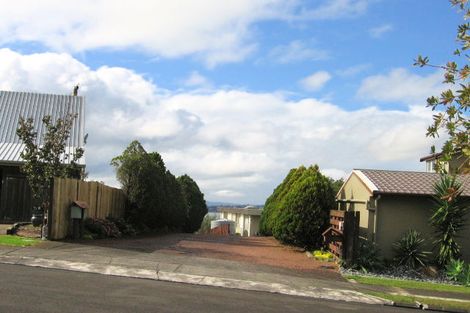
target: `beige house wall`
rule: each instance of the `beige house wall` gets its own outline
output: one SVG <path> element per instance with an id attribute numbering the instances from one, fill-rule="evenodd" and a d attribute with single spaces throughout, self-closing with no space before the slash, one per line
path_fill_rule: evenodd
<path id="1" fill-rule="evenodd" d="M 382 256 L 389 259 L 394 258 L 393 243 L 400 239 L 408 229 L 413 229 L 418 231 L 426 241 L 426 248 L 430 251 L 432 250 L 433 234 L 433 229 L 429 223 L 433 206 L 436 205 L 432 201 L 431 197 L 417 196 L 383 195 L 378 203 L 378 213 L 376 241 L 380 248 Z M 470 227 L 467 227 L 462 233 L 458 241 L 461 246 L 463 257 L 468 263 L 470 260 Z M 467 214 L 467 221 L 470 222 L 470 214 Z"/>
<path id="2" fill-rule="evenodd" d="M 338 203 L 338 209 L 349 211 L 356 211 L 360 212 L 360 235 L 373 240 L 374 234 L 374 212 L 369 211 L 369 201 L 372 195 L 372 193 L 364 183 L 359 178 L 354 172 L 342 187 L 337 196 L 337 200 L 356 200 L 362 202 L 348 203 Z"/>
<path id="3" fill-rule="evenodd" d="M 243 236 L 254 236 L 258 234 L 259 230 L 259 222 L 260 218 L 259 216 L 242 214 L 243 213 L 237 213 L 223 212 L 223 218 L 230 220 L 235 222 L 235 232 Z"/>

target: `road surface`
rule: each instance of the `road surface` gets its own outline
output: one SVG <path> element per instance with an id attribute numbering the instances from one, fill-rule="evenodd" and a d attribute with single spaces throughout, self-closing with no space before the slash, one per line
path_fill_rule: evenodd
<path id="1" fill-rule="evenodd" d="M 403 312 L 410 310 L 389 307 L 368 305 L 342 302 L 324 301 L 308 298 L 288 296 L 275 294 L 172 283 L 141 279 L 117 277 L 102 275 L 4 264 L 0 264 L 0 312 L 110 312 L 114 313 L 123 312 L 281 312 L 376 312 L 384 313 Z"/>

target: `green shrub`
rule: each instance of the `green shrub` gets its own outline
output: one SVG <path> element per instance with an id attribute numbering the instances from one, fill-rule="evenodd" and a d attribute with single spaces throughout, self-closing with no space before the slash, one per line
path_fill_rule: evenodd
<path id="1" fill-rule="evenodd" d="M 396 255 L 395 256 L 394 261 L 399 265 L 405 266 L 414 269 L 425 266 L 427 261 L 427 256 L 431 253 L 423 250 L 424 240 L 419 232 L 410 229 L 396 242 L 393 245 L 394 250 Z"/>
<path id="2" fill-rule="evenodd" d="M 431 225 L 435 228 L 435 239 L 434 244 L 438 251 L 436 262 L 443 267 L 453 259 L 458 259 L 460 256 L 460 247 L 456 240 L 460 232 L 466 225 L 466 215 L 469 205 L 468 201 L 460 196 L 463 190 L 461 184 L 453 177 L 446 175 L 442 175 L 440 181 L 435 184 L 434 189 L 435 194 L 434 198 L 436 205 L 430 220 Z"/>
<path id="3" fill-rule="evenodd" d="M 95 239 L 110 238 L 120 238 L 122 234 L 121 233 L 115 223 L 105 219 L 101 219 L 87 218 L 84 222 L 85 231 L 88 231 Z"/>
<path id="4" fill-rule="evenodd" d="M 357 252 L 355 258 L 351 262 L 347 263 L 342 260 L 342 265 L 343 267 L 361 271 L 365 273 L 371 271 L 377 270 L 383 268 L 384 263 L 379 257 L 379 250 L 376 244 L 370 241 L 364 239 L 360 239 Z"/>
<path id="5" fill-rule="evenodd" d="M 261 221 L 261 229 L 263 234 L 273 234 L 275 238 L 285 243 L 306 248 L 317 248 L 321 246 L 323 241 L 322 233 L 328 225 L 329 211 L 335 208 L 335 196 L 330 179 L 321 174 L 319 167 L 315 165 L 308 168 L 302 166 L 297 169 L 291 170 L 281 185 L 276 188 L 274 192 L 267 200 L 262 212 Z"/>
<path id="6" fill-rule="evenodd" d="M 446 274 L 448 278 L 461 284 L 466 286 L 470 286 L 470 264 L 465 264 L 464 260 L 452 260 L 447 264 L 446 269 Z"/>
<path id="7" fill-rule="evenodd" d="M 116 218 L 108 217 L 107 220 L 115 224 L 123 236 L 134 236 L 138 233 L 137 232 L 133 225 L 128 222 L 123 218 Z"/>
<path id="8" fill-rule="evenodd" d="M 209 214 L 206 214 L 203 219 L 201 223 L 201 225 L 198 231 L 198 233 L 202 234 L 206 234 L 210 233 L 211 220 L 212 221 L 216 219 L 216 217 Z"/>

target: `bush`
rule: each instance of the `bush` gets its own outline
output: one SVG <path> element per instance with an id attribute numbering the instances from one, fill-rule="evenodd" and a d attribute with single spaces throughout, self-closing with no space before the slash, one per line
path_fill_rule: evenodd
<path id="1" fill-rule="evenodd" d="M 108 217 L 107 220 L 115 224 L 123 236 L 134 236 L 138 233 L 137 232 L 133 225 L 128 222 L 123 218 L 116 218 Z"/>
<path id="2" fill-rule="evenodd" d="M 206 214 L 203 219 L 199 231 L 198 229 L 198 233 L 202 234 L 206 234 L 210 233 L 211 220 L 212 221 L 216 219 L 216 217 L 208 214 Z"/>
<path id="3" fill-rule="evenodd" d="M 297 169 L 292 169 L 284 180 L 267 200 L 263 209 L 261 219 L 261 233 L 266 234 L 272 234 L 276 238 L 282 242 L 305 248 L 317 248 L 321 246 L 323 241 L 322 234 L 328 224 L 329 211 L 335 208 L 335 196 L 331 181 L 326 177 L 320 173 L 319 167 L 315 165 L 308 168 L 302 166 Z"/>
<path id="4" fill-rule="evenodd" d="M 405 266 L 414 269 L 425 266 L 427 261 L 427 256 L 431 253 L 423 250 L 424 239 L 422 238 L 420 233 L 415 230 L 409 229 L 398 241 L 393 244 L 393 247 L 396 255 L 394 261 L 399 265 Z"/>
<path id="5" fill-rule="evenodd" d="M 465 264 L 465 262 L 461 260 L 452 260 L 447 264 L 446 269 L 446 274 L 449 279 L 457 282 L 461 284 L 466 286 L 470 286 L 470 264 Z"/>
<path id="6" fill-rule="evenodd" d="M 87 218 L 84 222 L 85 231 L 87 231 L 91 234 L 94 239 L 111 238 L 120 238 L 122 235 L 118 228 L 114 223 L 110 221 L 105 219 L 101 219 Z"/>
<path id="7" fill-rule="evenodd" d="M 379 250 L 376 244 L 364 239 L 360 239 L 357 252 L 355 257 L 353 261 L 349 263 L 342 261 L 342 265 L 343 267 L 364 272 L 364 273 L 377 270 L 382 269 L 384 264 L 382 260 L 379 257 Z"/>
<path id="8" fill-rule="evenodd" d="M 457 178 L 446 175 L 442 175 L 440 181 L 435 184 L 434 188 L 435 194 L 434 199 L 436 206 L 431 217 L 430 222 L 435 229 L 436 237 L 434 244 L 438 251 L 437 262 L 442 268 L 452 260 L 460 258 L 460 247 L 456 240 L 462 230 L 466 225 L 466 214 L 469 207 L 469 203 L 467 199 L 461 197 L 462 190 L 462 184 L 455 180 Z"/>

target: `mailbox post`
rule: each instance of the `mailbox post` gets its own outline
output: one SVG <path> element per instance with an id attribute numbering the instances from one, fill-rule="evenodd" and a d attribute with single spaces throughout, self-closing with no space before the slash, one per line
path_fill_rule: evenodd
<path id="1" fill-rule="evenodd" d="M 88 205 L 86 202 L 80 201 L 74 201 L 71 206 L 72 231 L 72 238 L 74 239 L 78 239 L 82 238 L 83 234 L 83 220 L 85 219 L 86 215 L 86 214 L 85 210 L 88 209 Z"/>

